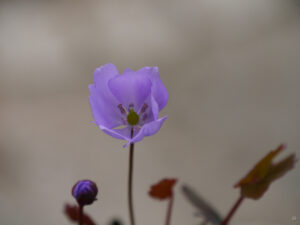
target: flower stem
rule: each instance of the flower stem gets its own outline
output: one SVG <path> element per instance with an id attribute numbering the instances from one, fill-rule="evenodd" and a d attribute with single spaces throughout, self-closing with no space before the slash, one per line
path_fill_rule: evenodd
<path id="1" fill-rule="evenodd" d="M 241 195 L 231 209 L 224 220 L 223 221 L 221 225 L 227 225 L 231 218 L 234 214 L 242 202 L 244 198 L 242 195 Z"/>
<path id="2" fill-rule="evenodd" d="M 83 205 L 79 205 L 79 225 L 83 225 Z"/>
<path id="3" fill-rule="evenodd" d="M 174 196 L 172 195 L 169 201 L 167 212 L 166 221 L 165 225 L 170 225 L 172 211 L 174 199 Z"/>
<path id="4" fill-rule="evenodd" d="M 129 213 L 131 225 L 135 225 L 134 212 L 133 208 L 132 191 L 132 187 L 133 173 L 133 169 L 134 151 L 134 143 L 131 143 L 130 146 L 129 159 L 129 163 L 128 180 L 128 195 Z M 131 136 L 133 136 L 133 128 L 131 131 Z"/>

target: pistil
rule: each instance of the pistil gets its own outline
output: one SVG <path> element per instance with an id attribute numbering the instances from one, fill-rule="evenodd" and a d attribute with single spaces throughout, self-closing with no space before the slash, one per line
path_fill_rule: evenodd
<path id="1" fill-rule="evenodd" d="M 133 109 L 129 109 L 129 112 L 127 116 L 127 120 L 128 124 L 129 124 L 133 126 L 138 124 L 139 120 L 139 116 Z"/>

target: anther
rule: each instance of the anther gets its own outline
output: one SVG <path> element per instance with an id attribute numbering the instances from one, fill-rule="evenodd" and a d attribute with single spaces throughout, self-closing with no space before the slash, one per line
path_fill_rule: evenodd
<path id="1" fill-rule="evenodd" d="M 121 113 L 121 114 L 125 114 L 126 112 L 122 104 L 119 104 L 118 107 Z"/>
<path id="2" fill-rule="evenodd" d="M 132 103 L 129 104 L 129 109 L 132 109 L 134 106 L 134 104 Z"/>
<path id="3" fill-rule="evenodd" d="M 141 113 L 144 113 L 148 107 L 148 106 L 145 102 L 141 109 Z"/>

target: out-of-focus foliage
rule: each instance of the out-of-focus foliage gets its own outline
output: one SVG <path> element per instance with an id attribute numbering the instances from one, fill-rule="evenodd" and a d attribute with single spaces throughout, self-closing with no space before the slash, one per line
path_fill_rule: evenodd
<path id="1" fill-rule="evenodd" d="M 122 225 L 121 221 L 117 219 L 113 219 L 110 223 L 110 225 Z"/>
<path id="2" fill-rule="evenodd" d="M 291 154 L 282 160 L 276 163 L 272 162 L 275 157 L 281 152 L 285 149 L 285 145 L 279 145 L 278 148 L 270 152 L 258 162 L 250 172 L 237 183 L 234 187 L 241 187 L 241 195 L 248 198 L 255 199 L 259 199 L 266 191 L 271 183 L 275 180 L 283 176 L 283 175 L 294 167 L 296 161 L 295 154 Z"/>
<path id="3" fill-rule="evenodd" d="M 188 186 L 187 185 L 183 185 L 182 188 L 183 193 L 186 197 L 197 209 L 203 218 L 204 220 L 204 224 L 209 223 L 211 223 L 215 225 L 221 224 L 222 220 L 222 218 L 217 210 L 212 206 L 198 194 L 194 191 Z"/>
<path id="4" fill-rule="evenodd" d="M 79 220 L 79 207 L 76 205 L 65 204 L 64 211 L 65 214 L 72 222 L 77 223 Z M 83 216 L 83 224 L 88 225 L 97 225 L 90 216 L 84 213 Z"/>
<path id="5" fill-rule="evenodd" d="M 156 184 L 152 185 L 150 189 L 149 194 L 151 197 L 157 199 L 162 200 L 170 198 L 173 196 L 173 186 L 176 184 L 177 180 L 178 179 L 163 179 Z"/>

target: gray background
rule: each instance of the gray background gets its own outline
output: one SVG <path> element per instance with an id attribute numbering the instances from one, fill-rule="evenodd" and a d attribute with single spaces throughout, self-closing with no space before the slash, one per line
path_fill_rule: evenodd
<path id="1" fill-rule="evenodd" d="M 196 225 L 200 220 L 194 216 L 195 209 L 183 198 L 179 186 L 184 183 L 189 184 L 205 197 L 225 215 L 240 193 L 232 187 L 262 156 L 282 142 L 289 144 L 286 153 L 295 152 L 299 155 L 300 113 L 300 6 L 299 1 L 285 0 L 204 0 L 76 1 L 0 1 L 0 225 L 36 225 L 71 224 L 62 213 L 64 203 L 74 201 L 70 194 L 71 187 L 78 179 L 89 178 L 97 182 L 100 190 L 99 201 L 85 209 L 101 224 L 105 224 L 115 216 L 120 217 L 128 224 L 126 193 L 128 149 L 122 149 L 123 142 L 107 136 L 94 125 L 88 102 L 88 84 L 92 83 L 92 73 L 94 69 L 108 62 L 113 62 L 121 71 L 127 67 L 138 69 L 144 66 L 158 66 L 163 80 L 170 94 L 169 104 L 160 114 L 170 116 L 157 135 L 147 138 L 136 146 L 134 184 L 134 199 L 137 223 L 141 225 L 163 224 L 167 203 L 150 199 L 147 194 L 150 185 L 165 177 L 176 177 L 180 180 L 175 189 L 176 196 L 172 221 L 173 225 Z M 300 196 L 299 167 L 280 180 L 275 182 L 260 201 L 246 200 L 233 219 L 232 224 L 241 225 L 251 224 L 278 225 L 300 224 Z M 297 216 L 297 221 L 291 222 L 291 216 Z"/>

